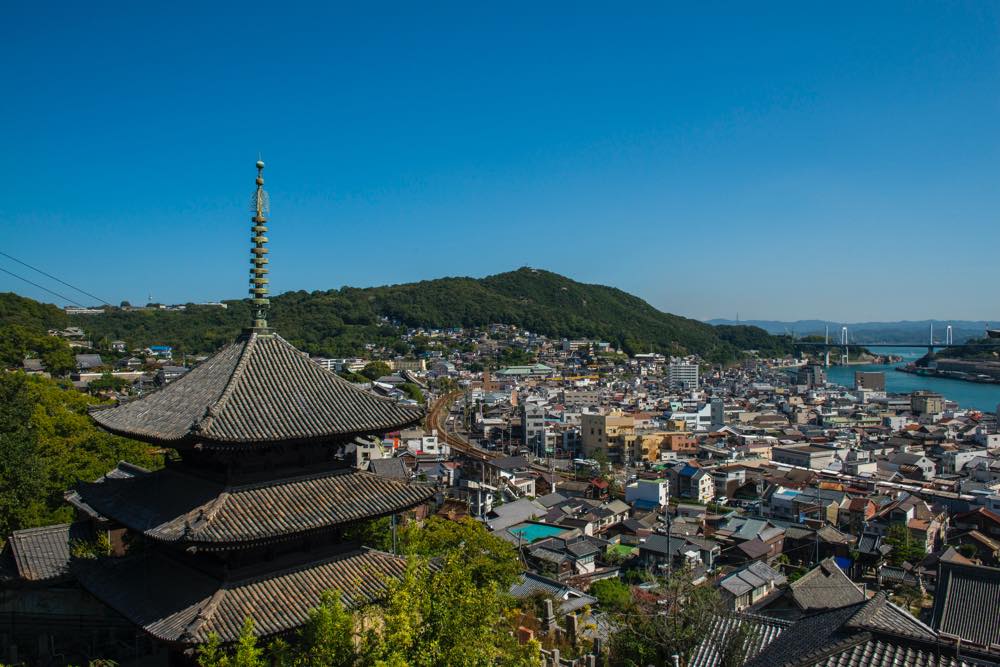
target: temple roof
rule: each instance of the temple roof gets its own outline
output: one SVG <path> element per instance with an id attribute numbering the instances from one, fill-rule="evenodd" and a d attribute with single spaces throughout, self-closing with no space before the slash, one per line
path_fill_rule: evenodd
<path id="1" fill-rule="evenodd" d="M 431 485 L 403 482 L 352 469 L 329 470 L 249 484 L 231 485 L 169 468 L 122 478 L 106 478 L 99 482 L 78 485 L 80 501 L 98 513 L 158 541 L 196 545 L 211 549 L 224 548 L 228 545 L 265 541 L 398 512 L 422 503 L 434 495 L 435 490 Z"/>
<path id="2" fill-rule="evenodd" d="M 106 430 L 126 437 L 166 444 L 189 442 L 229 444 L 317 440 L 391 431 L 419 422 L 423 410 L 400 405 L 392 400 L 374 396 L 318 365 L 278 335 L 255 331 L 243 336 L 173 382 L 139 399 L 108 408 L 94 409 L 93 419 Z"/>
<path id="3" fill-rule="evenodd" d="M 383 595 L 387 578 L 400 576 L 406 567 L 404 559 L 383 552 L 361 549 L 291 566 L 262 575 L 226 580 L 220 580 L 156 552 L 148 552 L 137 556 L 78 564 L 76 575 L 84 588 L 157 639 L 185 645 L 204 643 L 213 632 L 224 643 L 236 641 L 247 616 L 254 620 L 256 634 L 266 636 L 288 631 L 305 624 L 310 610 L 317 607 L 324 591 L 340 591 L 345 607 L 356 607 L 373 601 Z"/>
<path id="4" fill-rule="evenodd" d="M 95 538 L 89 522 L 83 521 L 70 524 L 61 524 L 14 531 L 7 542 L 5 552 L 9 552 L 14 568 L 16 577 L 26 581 L 35 582 L 56 580 L 68 575 L 73 540 L 90 541 Z"/>

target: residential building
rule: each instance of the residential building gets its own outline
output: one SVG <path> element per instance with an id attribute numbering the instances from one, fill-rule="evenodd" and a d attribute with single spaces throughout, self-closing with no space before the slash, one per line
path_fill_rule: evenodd
<path id="1" fill-rule="evenodd" d="M 646 479 L 639 479 L 625 486 L 625 502 L 637 509 L 647 510 L 663 508 L 667 506 L 669 498 L 669 481 L 665 479 L 650 480 Z"/>
<path id="2" fill-rule="evenodd" d="M 667 368 L 667 380 L 670 386 L 685 389 L 693 389 L 698 387 L 699 381 L 699 369 L 697 363 L 693 363 L 681 361 L 672 361 Z"/>
<path id="3" fill-rule="evenodd" d="M 834 449 L 809 445 L 781 445 L 772 448 L 771 457 L 774 462 L 818 470 L 826 469 L 837 457 Z"/>
<path id="4" fill-rule="evenodd" d="M 546 437 L 545 406 L 535 402 L 526 402 L 521 404 L 520 409 L 522 425 L 522 441 L 529 451 L 541 457 L 550 452 L 546 452 Z"/>
<path id="5" fill-rule="evenodd" d="M 604 415 L 596 414 L 581 414 L 581 440 L 584 456 L 591 457 L 599 450 L 604 452 L 608 459 L 614 462 L 623 463 L 629 460 L 634 447 L 636 437 L 635 420 L 633 416 L 617 412 Z"/>
<path id="6" fill-rule="evenodd" d="M 918 391 L 911 394 L 911 410 L 915 413 L 921 415 L 930 415 L 939 414 L 944 411 L 944 398 L 939 394 L 927 391 Z"/>
<path id="7" fill-rule="evenodd" d="M 765 598 L 778 590 L 787 581 L 786 577 L 765 563 L 761 562 L 754 562 L 724 577 L 719 583 L 720 592 L 724 603 L 730 611 L 742 611 L 750 606 L 758 604 Z"/>
<path id="8" fill-rule="evenodd" d="M 826 385 L 827 379 L 825 370 L 820 364 L 808 364 L 798 368 L 795 373 L 795 383 L 799 385 L 803 385 L 811 388 L 822 387 Z"/>
<path id="9" fill-rule="evenodd" d="M 877 372 L 855 371 L 854 389 L 860 389 L 869 390 L 877 392 L 885 392 L 885 372 Z"/>

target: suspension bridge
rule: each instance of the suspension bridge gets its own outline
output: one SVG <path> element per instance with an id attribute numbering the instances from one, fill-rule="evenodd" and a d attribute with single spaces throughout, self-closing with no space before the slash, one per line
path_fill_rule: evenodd
<path id="1" fill-rule="evenodd" d="M 1000 338 L 996 342 L 958 343 L 954 341 L 952 325 L 948 325 L 945 330 L 944 340 L 935 340 L 934 325 L 930 324 L 928 340 L 914 343 L 905 342 L 859 343 L 852 340 L 847 326 L 841 326 L 839 340 L 831 340 L 829 327 L 826 328 L 824 341 L 816 341 L 794 340 L 794 346 L 801 347 L 821 348 L 825 350 L 825 364 L 829 367 L 831 350 L 841 350 L 840 363 L 846 365 L 849 360 L 849 348 L 926 348 L 930 354 L 937 349 L 956 347 L 991 349 L 1000 349 Z"/>

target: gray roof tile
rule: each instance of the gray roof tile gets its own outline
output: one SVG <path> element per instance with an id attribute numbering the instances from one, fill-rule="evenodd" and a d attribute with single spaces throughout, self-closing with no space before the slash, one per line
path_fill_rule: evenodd
<path id="1" fill-rule="evenodd" d="M 397 577 L 405 570 L 405 562 L 401 557 L 365 549 L 340 554 L 265 575 L 222 581 L 156 552 L 120 559 L 110 559 L 90 566 L 83 564 L 77 571 L 78 580 L 91 593 L 157 639 L 184 644 L 203 643 L 214 633 L 224 643 L 235 641 L 247 616 L 254 618 L 256 633 L 265 637 L 300 627 L 307 619 L 309 611 L 318 606 L 322 592 L 339 590 L 346 607 L 352 607 L 376 600 L 384 594 L 386 577 Z"/>
<path id="2" fill-rule="evenodd" d="M 187 442 L 234 444 L 328 439 L 389 431 L 416 423 L 422 417 L 422 410 L 402 406 L 391 400 L 374 396 L 316 364 L 278 335 L 251 333 L 223 349 L 177 380 L 139 399 L 91 412 L 94 420 L 108 431 L 128 437 L 168 444 Z"/>
<path id="3" fill-rule="evenodd" d="M 275 538 L 338 525 L 404 510 L 428 500 L 436 493 L 433 486 L 416 483 L 407 483 L 352 469 L 328 470 L 312 474 L 233 486 L 168 468 L 124 478 L 106 478 L 101 482 L 79 485 L 78 490 L 80 500 L 101 515 L 112 519 L 155 540 L 216 547 Z"/>
<path id="4" fill-rule="evenodd" d="M 18 575 L 21 579 L 34 582 L 55 580 L 68 575 L 73 540 L 89 540 L 94 538 L 88 522 L 79 522 L 72 524 L 61 524 L 15 531 L 11 535 L 8 543 Z"/>
<path id="5" fill-rule="evenodd" d="M 933 626 L 939 631 L 960 637 L 966 641 L 981 645 L 1000 644 L 1000 622 L 997 617 L 1000 612 L 1000 569 L 981 566 L 963 564 L 943 560 L 939 561 L 939 575 L 937 583 L 933 619 Z"/>

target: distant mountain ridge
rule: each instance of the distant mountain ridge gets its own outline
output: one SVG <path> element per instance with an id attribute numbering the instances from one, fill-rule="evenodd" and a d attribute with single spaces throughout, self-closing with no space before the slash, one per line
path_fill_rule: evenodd
<path id="1" fill-rule="evenodd" d="M 987 322 L 983 321 L 955 320 L 929 320 L 885 322 L 862 322 L 848 323 L 820 320 L 777 321 L 771 320 L 731 320 L 719 318 L 706 321 L 714 326 L 737 324 L 755 326 L 775 335 L 793 333 L 797 336 L 814 335 L 823 335 L 828 325 L 831 341 L 840 340 L 841 326 L 847 326 L 852 342 L 862 343 L 921 343 L 930 340 L 930 327 L 933 322 L 935 340 L 944 341 L 947 326 L 951 324 L 954 342 L 962 342 L 983 337 Z"/>
<path id="2" fill-rule="evenodd" d="M 400 330 L 385 321 L 423 328 L 480 327 L 495 323 L 509 324 L 554 338 L 595 338 L 607 341 L 629 352 L 697 353 L 712 361 L 736 360 L 741 350 L 756 349 L 766 354 L 784 354 L 791 351 L 787 340 L 746 324 L 717 326 L 657 310 L 644 300 L 613 287 L 581 283 L 548 271 L 526 267 L 513 271 L 481 278 L 452 277 L 390 286 L 290 292 L 273 297 L 269 322 L 288 340 L 308 353 L 329 356 L 362 355 L 367 343 L 397 345 Z M 72 323 L 83 328 L 94 341 L 124 340 L 134 347 L 158 343 L 171 345 L 186 353 L 207 353 L 232 340 L 251 320 L 247 300 L 226 301 L 227 308 L 191 305 L 181 311 L 113 309 L 102 315 L 72 316 Z"/>

